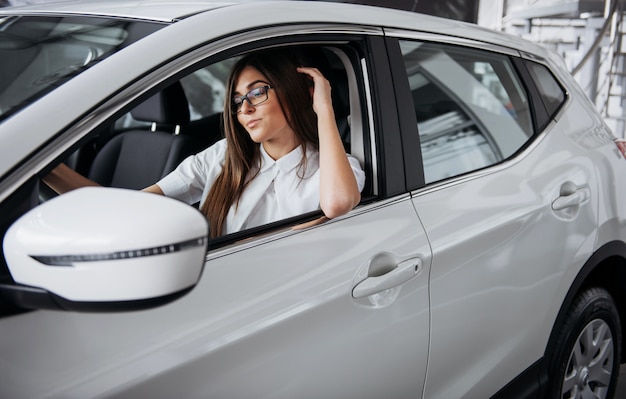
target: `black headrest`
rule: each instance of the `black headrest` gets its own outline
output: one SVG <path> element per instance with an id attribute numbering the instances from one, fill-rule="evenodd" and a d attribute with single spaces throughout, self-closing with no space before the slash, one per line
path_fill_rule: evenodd
<path id="1" fill-rule="evenodd" d="M 134 119 L 147 122 L 156 122 L 157 124 L 174 125 L 184 125 L 188 123 L 190 118 L 189 107 L 184 91 L 180 83 L 176 82 L 146 100 L 131 111 L 131 113 Z"/>

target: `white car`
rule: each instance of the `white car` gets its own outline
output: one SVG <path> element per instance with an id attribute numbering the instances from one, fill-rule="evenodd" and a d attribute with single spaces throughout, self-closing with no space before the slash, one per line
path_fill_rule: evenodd
<path id="1" fill-rule="evenodd" d="M 0 398 L 8 398 L 516 398 L 611 398 L 616 388 L 626 324 L 626 162 L 611 132 L 556 55 L 521 39 L 460 22 L 382 8 L 321 2 L 93 1 L 0 8 L 0 235 L 4 241 L 0 258 Z M 220 140 L 225 78 L 233 62 L 244 53 L 280 46 L 302 53 L 332 81 L 335 111 L 346 149 L 361 162 L 367 177 L 361 203 L 346 215 L 328 221 L 315 212 L 210 240 L 206 220 L 194 206 L 136 190 L 158 181 L 182 159 Z M 56 197 L 40 179 L 61 162 L 107 187 L 83 188 Z"/>

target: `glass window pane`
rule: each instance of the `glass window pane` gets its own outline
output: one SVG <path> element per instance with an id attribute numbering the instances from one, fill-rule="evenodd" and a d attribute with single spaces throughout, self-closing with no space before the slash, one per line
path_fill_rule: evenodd
<path id="1" fill-rule="evenodd" d="M 103 59 L 145 36 L 159 29 L 165 25 L 144 22 L 90 17 L 15 17 L 0 18 L 0 96 L 0 119 L 5 118 L 32 102 L 54 88 Z"/>
<path id="2" fill-rule="evenodd" d="M 546 67 L 540 64 L 535 63 L 527 60 L 526 64 L 532 77 L 535 81 L 537 88 L 540 93 L 549 115 L 553 117 L 565 99 L 565 94 L 563 88 L 558 83 L 554 77 Z"/>
<path id="3" fill-rule="evenodd" d="M 518 151 L 533 133 L 527 97 L 508 58 L 502 55 L 489 52 L 446 45 L 401 40 L 401 48 L 408 76 L 420 137 L 426 182 L 432 182 L 472 171 L 500 162 Z"/>

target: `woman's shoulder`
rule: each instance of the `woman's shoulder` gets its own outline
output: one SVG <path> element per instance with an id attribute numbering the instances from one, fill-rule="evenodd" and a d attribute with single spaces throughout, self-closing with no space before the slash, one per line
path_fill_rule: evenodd
<path id="1" fill-rule="evenodd" d="M 223 138 L 208 147 L 195 155 L 198 157 L 203 158 L 208 157 L 214 158 L 217 157 L 223 157 L 226 152 L 227 145 L 225 137 Z"/>
<path id="2" fill-rule="evenodd" d="M 204 170 L 211 169 L 216 166 L 223 166 L 226 152 L 226 139 L 221 139 L 203 150 L 194 155 L 191 156 L 184 161 L 191 162 L 197 168 Z"/>
<path id="3" fill-rule="evenodd" d="M 208 152 L 217 153 L 225 153 L 227 145 L 227 141 L 226 138 L 222 138 L 208 147 L 200 153 Z"/>

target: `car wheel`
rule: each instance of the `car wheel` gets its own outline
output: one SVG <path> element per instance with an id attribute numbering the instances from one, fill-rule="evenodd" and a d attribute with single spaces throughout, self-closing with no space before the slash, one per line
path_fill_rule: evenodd
<path id="1" fill-rule="evenodd" d="M 550 371 L 550 398 L 566 399 L 589 398 L 607 399 L 613 397 L 616 386 L 619 369 L 621 346 L 621 331 L 619 315 L 614 302 L 609 292 L 601 288 L 590 288 L 579 294 L 573 303 L 559 329 L 559 335 L 554 347 Z"/>

